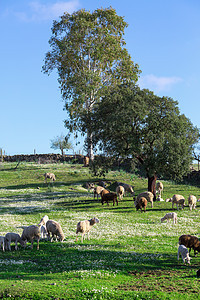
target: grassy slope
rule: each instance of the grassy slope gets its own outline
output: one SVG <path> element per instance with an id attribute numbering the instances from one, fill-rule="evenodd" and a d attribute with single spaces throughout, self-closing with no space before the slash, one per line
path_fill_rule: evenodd
<path id="1" fill-rule="evenodd" d="M 59 221 L 62 226 L 66 238 L 63 244 L 54 242 L 40 241 L 40 251 L 36 251 L 36 243 L 32 251 L 29 247 L 25 249 L 21 248 L 17 251 L 8 252 L 0 252 L 0 298 L 9 299 L 120 299 L 180 299 L 180 293 L 184 293 L 185 299 L 199 299 L 200 287 L 196 272 L 199 268 L 200 259 L 192 254 L 191 266 L 184 266 L 181 259 L 177 262 L 178 237 L 182 234 L 199 234 L 199 202 L 196 211 L 189 211 L 188 207 L 177 212 L 178 216 L 178 224 L 174 226 L 172 222 L 160 224 L 160 218 L 172 210 L 171 203 L 161 202 L 156 202 L 152 210 L 149 203 L 145 214 L 135 210 L 132 198 L 128 196 L 117 206 L 102 206 L 101 203 L 93 200 L 93 195 L 83 188 L 83 184 L 88 181 L 94 181 L 87 169 L 79 165 L 62 164 L 46 165 L 40 165 L 28 163 L 21 163 L 18 168 L 14 171 L 15 164 L 4 163 L 0 167 L 0 198 L 1 230 L 0 235 L 4 235 L 8 232 L 15 232 L 21 234 L 24 226 L 38 223 L 41 217 L 46 214 L 52 219 Z M 93 227 L 90 240 L 85 240 L 83 244 L 75 242 L 75 232 L 77 221 L 92 218 L 94 215 L 100 219 L 100 223 Z M 117 180 L 134 184 L 136 194 L 147 189 L 147 181 L 123 172 L 110 172 L 106 179 L 112 183 Z M 200 197 L 200 189 L 196 187 L 175 184 L 167 181 L 164 184 L 164 199 L 170 197 L 175 193 L 179 193 L 187 198 L 190 193 Z M 54 172 L 58 181 L 53 184 L 44 184 L 43 174 L 48 171 Z M 114 183 L 110 186 L 114 189 Z"/>

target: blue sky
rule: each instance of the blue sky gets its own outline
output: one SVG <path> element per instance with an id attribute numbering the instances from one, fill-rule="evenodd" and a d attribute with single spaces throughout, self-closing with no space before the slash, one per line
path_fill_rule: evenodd
<path id="1" fill-rule="evenodd" d="M 117 14 L 124 17 L 124 19 L 129 25 L 125 32 L 126 47 L 134 62 L 138 63 L 142 72 L 139 81 L 140 87 L 150 89 L 160 96 L 168 96 L 179 102 L 180 111 L 190 119 L 194 125 L 200 128 L 199 108 L 200 56 L 200 0 L 95 0 L 74 0 L 69 1 L 43 0 L 34 1 L 24 0 L 0 0 L 0 26 L 1 30 L 0 67 L 0 146 L 7 155 L 22 154 L 32 154 L 35 148 L 36 153 L 46 153 L 59 152 L 50 148 L 50 142 L 54 137 L 67 133 L 63 122 L 66 117 L 55 71 L 49 77 L 41 72 L 45 54 L 50 49 L 48 42 L 50 37 L 53 20 L 57 20 L 66 11 L 71 13 L 82 8 L 92 11 L 98 8 L 106 8 L 111 6 L 116 9 Z M 75 141 L 71 138 L 76 152 L 83 151 L 82 143 L 75 147 Z"/>

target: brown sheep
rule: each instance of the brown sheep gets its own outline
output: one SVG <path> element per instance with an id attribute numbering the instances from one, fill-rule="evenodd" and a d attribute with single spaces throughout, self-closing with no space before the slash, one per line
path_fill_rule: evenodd
<path id="1" fill-rule="evenodd" d="M 179 245 L 181 245 L 181 244 L 187 247 L 188 249 L 189 247 L 189 254 L 192 248 L 194 250 L 194 254 L 196 257 L 196 251 L 199 252 L 200 252 L 200 243 L 199 239 L 195 236 L 189 235 L 181 235 L 179 238 Z"/>
<path id="2" fill-rule="evenodd" d="M 103 205 L 105 201 L 109 207 L 109 203 L 107 202 L 112 201 L 113 201 L 113 207 L 115 204 L 115 200 L 118 206 L 118 202 L 117 195 L 118 194 L 112 192 L 104 194 L 101 201 L 102 205 Z"/>
<path id="3" fill-rule="evenodd" d="M 142 197 L 137 201 L 135 201 L 135 206 L 138 211 L 140 208 L 142 213 L 142 209 L 143 207 L 145 213 L 146 211 L 147 203 L 147 199 L 143 197 Z"/>
<path id="4" fill-rule="evenodd" d="M 103 189 L 100 194 L 101 196 L 101 200 L 102 198 L 105 194 L 109 193 L 111 192 L 105 189 Z"/>

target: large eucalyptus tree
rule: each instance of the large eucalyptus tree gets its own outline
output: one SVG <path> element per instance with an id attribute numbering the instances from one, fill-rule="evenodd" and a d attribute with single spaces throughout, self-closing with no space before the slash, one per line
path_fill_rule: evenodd
<path id="1" fill-rule="evenodd" d="M 68 113 L 68 118 L 65 122 L 66 127 L 72 132 L 79 131 L 87 135 L 88 154 L 93 160 L 93 136 L 91 115 L 94 105 L 99 102 L 107 89 L 123 83 L 132 82 L 137 82 L 139 71 L 138 65 L 133 63 L 125 47 L 125 40 L 123 39 L 124 31 L 127 25 L 123 17 L 117 15 L 113 8 L 98 9 L 91 13 L 83 9 L 71 14 L 66 13 L 60 17 L 60 21 L 54 21 L 52 29 L 52 35 L 49 41 L 52 50 L 46 53 L 45 62 L 43 67 L 43 71 L 49 74 L 53 69 L 57 69 L 58 76 L 58 80 L 63 98 L 65 102 L 65 107 Z M 83 115 L 88 118 L 87 123 L 87 127 L 83 126 L 82 119 Z"/>

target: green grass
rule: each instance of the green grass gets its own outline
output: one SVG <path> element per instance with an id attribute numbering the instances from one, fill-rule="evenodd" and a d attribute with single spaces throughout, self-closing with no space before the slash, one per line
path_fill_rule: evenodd
<path id="1" fill-rule="evenodd" d="M 196 277 L 196 272 L 199 268 L 200 262 L 200 254 L 195 258 L 192 250 L 191 265 L 183 265 L 181 258 L 177 262 L 178 237 L 183 234 L 199 235 L 200 202 L 198 202 L 196 210 L 190 211 L 187 205 L 184 210 L 177 211 L 178 219 L 178 225 L 161 223 L 159 219 L 172 210 L 171 203 L 161 202 L 155 202 L 153 210 L 148 203 L 146 214 L 135 210 L 133 200 L 130 195 L 126 197 L 116 206 L 102 206 L 100 202 L 93 199 L 93 195 L 84 188 L 86 182 L 97 182 L 97 178 L 93 178 L 88 169 L 80 165 L 68 164 L 48 164 L 42 165 L 30 163 L 21 163 L 15 171 L 16 163 L 2 163 L 0 167 L 0 214 L 1 230 L 0 235 L 4 235 L 8 232 L 22 233 L 23 227 L 33 224 L 38 224 L 42 216 L 47 215 L 61 224 L 65 237 L 64 243 L 40 240 L 40 250 L 36 251 L 36 242 L 32 251 L 29 243 L 26 249 L 19 246 L 19 250 L 15 251 L 12 244 L 12 251 L 0 252 L 0 299 L 145 299 L 181 299 L 184 293 L 184 299 L 200 299 L 200 279 Z M 147 189 L 147 180 L 124 172 L 110 172 L 105 179 L 110 182 L 109 188 L 115 190 L 115 181 L 121 181 L 133 184 L 136 195 Z M 187 199 L 190 193 L 200 197 L 200 188 L 189 185 L 179 185 L 169 181 L 164 181 L 164 199 L 171 197 L 175 193 L 180 193 Z M 98 217 L 101 221 L 92 228 L 89 240 L 75 242 L 76 225 L 78 221 L 92 218 L 94 216 Z M 56 174 L 56 183 L 45 183 L 43 174 L 48 171 Z"/>

